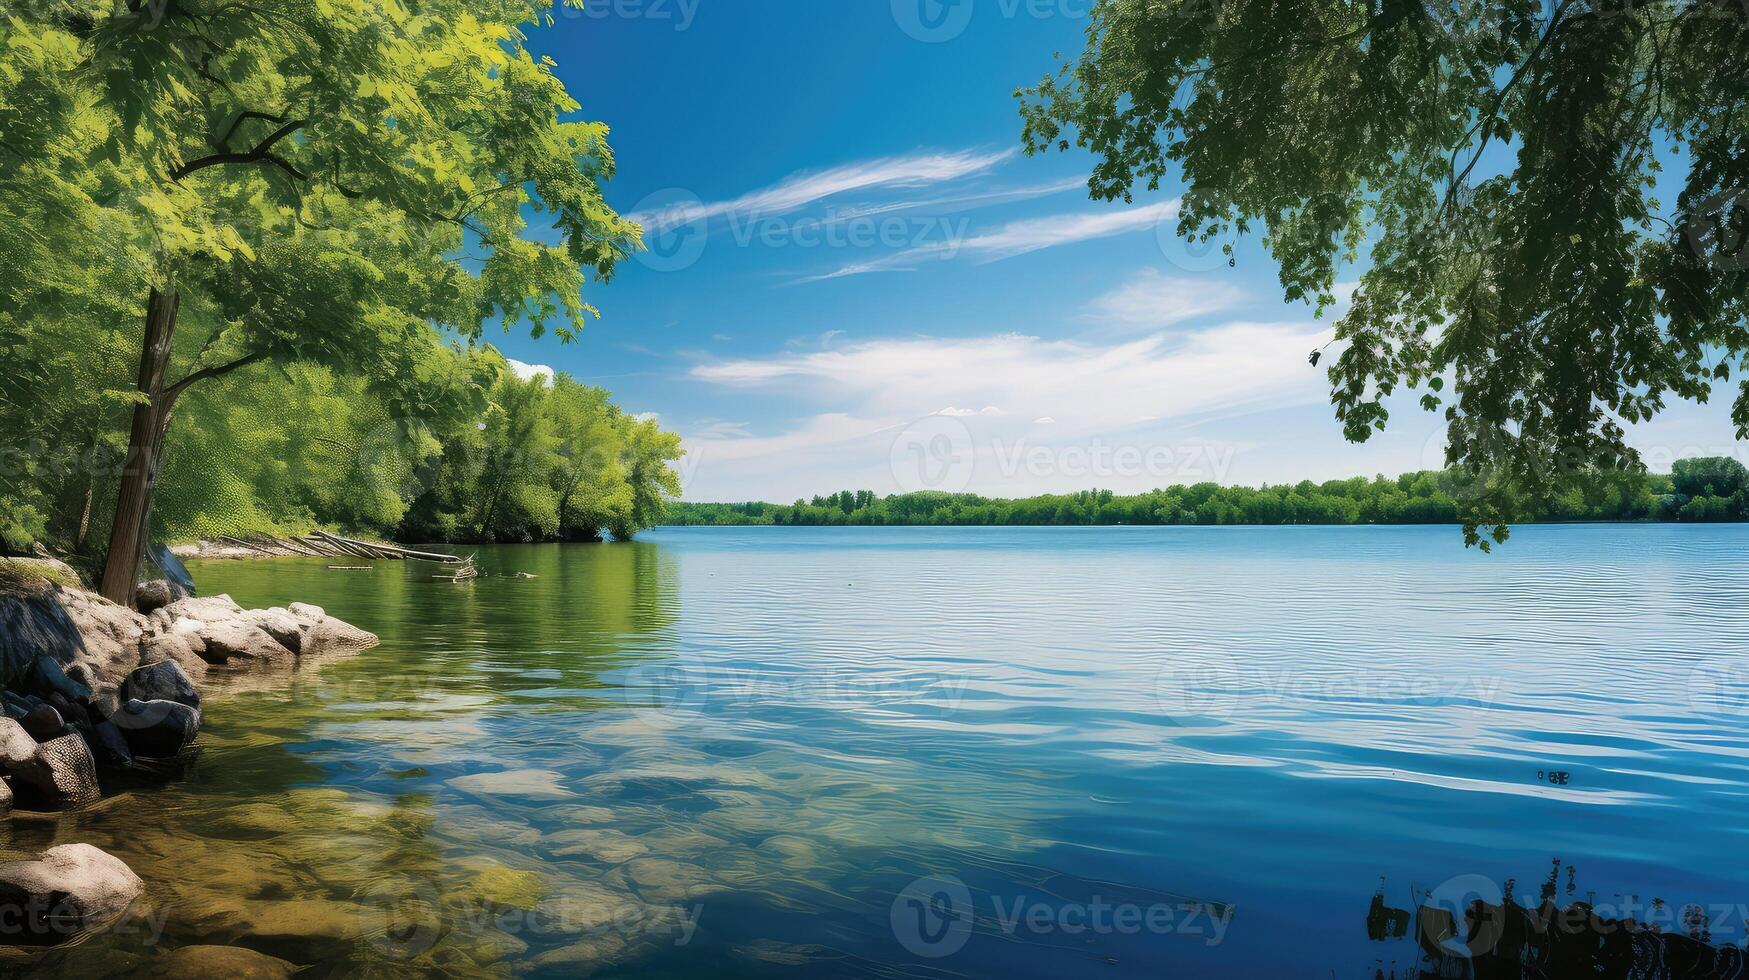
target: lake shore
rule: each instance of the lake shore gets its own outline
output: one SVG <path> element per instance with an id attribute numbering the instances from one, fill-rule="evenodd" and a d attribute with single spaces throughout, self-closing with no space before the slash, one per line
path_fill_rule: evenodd
<path id="1" fill-rule="evenodd" d="M 246 678 L 288 677 L 307 664 L 362 652 L 378 644 L 378 638 L 309 604 L 247 610 L 226 596 L 179 596 L 167 581 L 141 585 L 137 610 L 115 604 L 86 589 L 73 568 L 51 559 L 7 559 L 0 563 L 0 726 L 0 813 L 14 821 L 38 822 L 100 806 L 108 799 L 177 778 L 199 750 L 203 694 Z M 61 842 L 32 856 L 0 864 L 0 914 L 10 926 L 0 951 L 62 946 L 107 927 L 125 915 L 146 886 L 124 862 L 84 842 Z M 214 962 L 237 959 L 223 952 Z"/>

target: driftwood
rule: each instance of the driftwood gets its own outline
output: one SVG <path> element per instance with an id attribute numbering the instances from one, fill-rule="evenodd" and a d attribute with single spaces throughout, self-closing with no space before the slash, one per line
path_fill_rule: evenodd
<path id="1" fill-rule="evenodd" d="M 313 532 L 314 536 L 334 546 L 348 550 L 362 557 L 380 560 L 408 559 L 446 564 L 463 564 L 465 560 L 457 556 L 415 551 L 394 546 L 375 544 L 342 537 L 318 530 Z"/>
<path id="2" fill-rule="evenodd" d="M 223 544 L 273 557 L 295 556 L 299 557 L 352 558 L 370 561 L 413 560 L 450 565 L 466 564 L 466 559 L 453 555 L 416 551 L 396 546 L 369 542 L 343 537 L 318 529 L 305 536 L 293 535 L 284 540 L 261 534 L 251 534 L 247 538 L 229 535 L 218 535 L 215 540 Z"/>
<path id="3" fill-rule="evenodd" d="M 242 539 L 226 535 L 219 535 L 218 540 L 224 543 L 265 554 L 270 556 L 279 557 L 279 553 L 270 549 Z"/>
<path id="4" fill-rule="evenodd" d="M 453 575 L 435 575 L 434 578 L 443 581 L 458 582 L 469 581 L 479 578 L 479 572 L 474 563 L 475 556 L 469 556 L 466 560 L 461 560 L 461 566 Z"/>

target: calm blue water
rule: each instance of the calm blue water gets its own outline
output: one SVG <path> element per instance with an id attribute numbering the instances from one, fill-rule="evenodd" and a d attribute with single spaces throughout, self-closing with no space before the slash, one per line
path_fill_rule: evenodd
<path id="1" fill-rule="evenodd" d="M 1376 891 L 1396 907 L 1507 887 L 1530 900 L 1553 869 L 1563 901 L 1709 906 L 1714 941 L 1743 942 L 1748 886 L 1745 761 L 1749 756 L 1749 528 L 1666 526 L 1524 527 L 1493 557 L 1465 550 L 1453 528 L 660 529 L 633 545 L 485 549 L 487 578 L 468 587 L 432 582 L 426 566 L 384 565 L 369 573 L 329 572 L 321 562 L 202 564 L 196 579 L 249 605 L 310 600 L 383 635 L 383 647 L 283 686 L 237 694 L 209 709 L 208 748 L 193 778 L 157 795 L 193 839 L 285 880 L 169 894 L 171 942 L 235 940 L 335 976 L 391 967 L 419 973 L 632 976 L 1371 977 L 1415 962 L 1411 940 L 1369 941 L 1364 919 Z M 324 924 L 303 936 L 301 918 L 264 927 L 261 904 L 290 902 Z M 236 807 L 259 799 L 297 819 L 236 827 Z M 254 889 L 241 911 L 224 907 L 231 893 Z"/>

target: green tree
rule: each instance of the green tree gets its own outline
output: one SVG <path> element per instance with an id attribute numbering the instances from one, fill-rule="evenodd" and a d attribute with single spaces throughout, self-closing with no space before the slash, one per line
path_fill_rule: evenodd
<path id="1" fill-rule="evenodd" d="M 605 276 L 638 241 L 638 229 L 605 206 L 599 186 L 614 170 L 604 125 L 566 120 L 578 108 L 546 61 L 527 52 L 521 27 L 547 14 L 542 0 L 437 0 L 412 6 L 271 0 L 246 4 L 209 0 L 124 5 L 86 1 L 27 6 L 0 29 L 0 89 L 8 92 L 2 139 L 15 156 L 43 158 L 68 177 L 47 191 L 105 213 L 72 254 L 98 251 L 96 235 L 109 228 L 121 273 L 100 286 L 137 303 L 145 323 L 133 420 L 101 589 L 112 600 L 129 601 L 143 550 L 164 437 L 176 401 L 190 386 L 266 360 L 341 365 L 403 392 L 428 358 L 432 325 L 474 338 L 490 319 L 572 337 L 592 311 L 580 297 L 585 274 Z M 184 306 L 210 304 L 210 329 L 188 357 L 176 357 L 178 319 Z M 39 188 L 24 180 L 0 184 L 13 213 L 44 208 Z M 530 213 L 556 233 L 557 245 L 529 232 Z M 26 271 L 48 280 L 47 264 Z"/>
<path id="2" fill-rule="evenodd" d="M 1688 497 L 1730 497 L 1749 489 L 1749 470 L 1738 460 L 1726 457 L 1678 459 L 1673 465 L 1672 483 L 1676 492 Z"/>
<path id="3" fill-rule="evenodd" d="M 1749 349 L 1749 155 L 1742 152 L 1749 117 L 1749 8 L 1736 0 L 1659 0 L 1629 4 L 1570 0 L 1430 5 L 1414 2 L 1097 0 L 1081 57 L 1021 95 L 1028 152 L 1079 145 L 1093 153 L 1092 196 L 1127 200 L 1138 184 L 1154 189 L 1175 169 L 1185 182 L 1178 233 L 1198 241 L 1260 229 L 1288 297 L 1330 304 L 1338 263 L 1366 255 L 1370 262 L 1335 336 L 1344 346 L 1330 371 L 1333 403 L 1349 439 L 1363 441 L 1387 423 L 1386 399 L 1402 389 L 1420 389 L 1422 406 L 1445 413 L 1450 463 L 1470 471 L 1482 493 L 1465 501 L 1466 537 L 1481 544 L 1480 527 L 1504 541 L 1507 519 L 1528 500 L 1551 496 L 1589 471 L 1640 468 L 1623 428 L 1659 413 L 1670 396 L 1703 401 Z M 1663 159 L 1686 162 L 1673 202 L 1652 196 Z M 1733 411 L 1740 436 L 1749 435 L 1749 382 Z"/>

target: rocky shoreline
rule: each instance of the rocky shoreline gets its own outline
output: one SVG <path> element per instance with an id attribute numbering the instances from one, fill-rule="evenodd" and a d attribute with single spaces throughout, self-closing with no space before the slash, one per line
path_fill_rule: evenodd
<path id="1" fill-rule="evenodd" d="M 377 637 L 305 604 L 248 611 L 226 596 L 176 598 L 167 582 L 152 582 L 139 587 L 137 611 L 110 602 L 83 588 L 72 568 L 51 559 L 0 559 L 0 812 L 52 813 L 91 807 L 105 797 L 175 773 L 194 751 L 201 724 L 201 687 L 221 677 L 291 672 L 303 663 L 356 653 L 376 645 Z M 122 861 L 88 844 L 67 842 L 28 859 L 0 863 L 0 947 L 52 947 L 74 941 L 119 919 L 140 895 L 144 885 Z"/>

